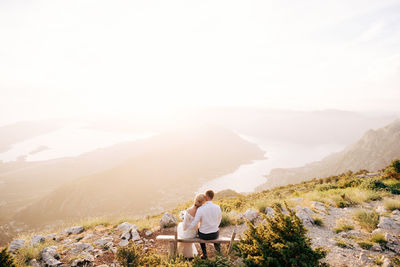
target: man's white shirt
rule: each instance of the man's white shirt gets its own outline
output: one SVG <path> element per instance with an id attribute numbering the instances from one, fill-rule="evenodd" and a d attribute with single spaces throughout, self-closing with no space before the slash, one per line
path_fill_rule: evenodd
<path id="1" fill-rule="evenodd" d="M 208 200 L 205 204 L 198 208 L 194 219 L 190 225 L 189 224 L 188 229 L 190 229 L 195 228 L 198 223 L 201 222 L 200 226 L 199 231 L 204 234 L 214 233 L 218 231 L 221 220 L 222 219 L 221 210 L 219 206 L 215 204 Z"/>

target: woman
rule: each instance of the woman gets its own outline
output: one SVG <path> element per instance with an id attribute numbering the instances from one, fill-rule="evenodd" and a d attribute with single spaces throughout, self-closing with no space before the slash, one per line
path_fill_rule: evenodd
<path id="1" fill-rule="evenodd" d="M 178 224 L 177 230 L 178 238 L 195 238 L 197 234 L 197 229 L 190 229 L 184 230 L 193 220 L 197 211 L 197 209 L 205 203 L 205 196 L 202 194 L 198 194 L 195 198 L 193 206 L 187 209 L 184 213 L 184 220 Z M 183 255 L 186 258 L 192 258 L 198 254 L 195 245 L 192 243 L 182 243 L 178 242 L 178 253 Z"/>

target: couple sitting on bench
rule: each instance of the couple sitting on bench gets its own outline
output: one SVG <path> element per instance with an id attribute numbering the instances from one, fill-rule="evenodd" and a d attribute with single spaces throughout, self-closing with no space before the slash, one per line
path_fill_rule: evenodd
<path id="1" fill-rule="evenodd" d="M 194 205 L 185 211 L 183 222 L 179 223 L 177 230 L 178 239 L 188 239 L 198 237 L 204 240 L 211 240 L 218 239 L 219 235 L 219 226 L 222 218 L 220 207 L 212 202 L 215 193 L 211 190 L 208 190 L 204 195 L 202 194 L 197 195 L 195 199 Z M 192 243 L 178 243 L 178 252 L 186 258 L 192 258 L 198 254 L 195 245 Z M 200 243 L 202 251 L 202 258 L 207 258 L 206 243 Z M 220 253 L 220 244 L 214 243 L 215 250 Z M 198 227 L 199 223 L 201 227 Z"/>

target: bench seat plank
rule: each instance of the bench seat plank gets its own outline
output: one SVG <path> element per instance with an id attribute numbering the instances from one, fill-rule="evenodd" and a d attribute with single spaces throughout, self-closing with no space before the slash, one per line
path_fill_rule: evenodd
<path id="1" fill-rule="evenodd" d="M 203 240 L 199 238 L 182 239 L 178 238 L 177 241 L 177 242 L 186 243 L 229 243 L 231 242 L 231 238 L 227 237 L 220 237 L 220 238 L 213 240 Z M 165 241 L 175 241 L 175 237 L 172 235 L 158 235 L 156 238 L 156 240 Z M 235 238 L 234 241 L 239 241 L 239 239 Z"/>

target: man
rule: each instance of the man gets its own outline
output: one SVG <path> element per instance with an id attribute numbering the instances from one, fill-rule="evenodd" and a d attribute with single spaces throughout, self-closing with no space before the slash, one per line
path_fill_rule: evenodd
<path id="1" fill-rule="evenodd" d="M 213 240 L 219 238 L 219 227 L 222 218 L 221 211 L 220 207 L 212 202 L 215 193 L 211 190 L 209 190 L 205 193 L 206 203 L 199 207 L 197 211 L 194 219 L 188 227 L 190 229 L 195 228 L 200 221 L 200 227 L 198 231 L 198 235 L 200 239 L 207 240 Z M 202 258 L 207 258 L 206 243 L 200 243 L 203 255 Z M 220 253 L 220 244 L 214 243 L 214 246 L 218 253 Z"/>

